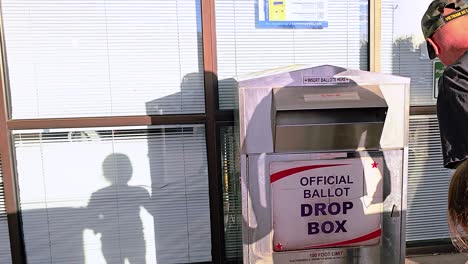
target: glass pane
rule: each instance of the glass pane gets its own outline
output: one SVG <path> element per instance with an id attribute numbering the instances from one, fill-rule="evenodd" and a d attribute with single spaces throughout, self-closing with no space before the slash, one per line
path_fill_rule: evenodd
<path id="1" fill-rule="evenodd" d="M 318 19 L 329 23 L 321 29 L 302 28 L 292 29 L 278 27 L 262 28 L 257 21 L 261 15 L 266 16 L 259 6 L 268 4 L 269 0 L 216 0 L 216 29 L 217 39 L 220 109 L 229 109 L 236 106 L 236 94 L 235 83 L 232 78 L 244 74 L 294 64 L 308 64 L 312 66 L 328 64 L 350 68 L 368 70 L 368 0 L 340 0 L 330 1 L 314 0 L 307 4 L 311 13 L 304 14 L 312 17 L 314 10 L 319 10 L 323 18 L 310 18 L 311 19 Z M 289 17 L 290 9 L 302 10 L 305 1 L 286 1 L 285 9 Z"/>
<path id="2" fill-rule="evenodd" d="M 406 230 L 406 241 L 418 241 L 449 238 L 449 234 L 447 221 L 448 193 L 449 184 L 453 171 L 443 168 L 443 163 L 438 123 L 435 115 L 428 116 L 414 116 L 410 117 L 409 136 L 408 186 L 408 208 Z"/>
<path id="3" fill-rule="evenodd" d="M 3 0 L 2 11 L 8 63 L 9 83 L 11 93 L 12 115 L 14 119 L 31 118 L 165 114 L 200 113 L 204 111 L 203 66 L 200 9 L 200 0 L 146 0 L 142 1 L 124 0 L 54 0 Z"/>
<path id="4" fill-rule="evenodd" d="M 4 188 L 2 170 L 2 161 L 0 155 L 0 263 L 6 263 L 4 264 L 12 263 L 10 246 L 7 215 L 6 210 L 5 203 Z"/>
<path id="5" fill-rule="evenodd" d="M 436 101 L 435 95 L 434 70 L 434 62 L 428 58 L 426 44 L 421 29 L 421 19 L 431 1 L 382 0 L 382 72 L 411 78 L 410 102 L 412 106 L 431 105 L 435 105 Z"/>
<path id="6" fill-rule="evenodd" d="M 237 141 L 238 134 L 234 127 L 230 126 L 221 127 L 220 137 L 222 142 L 221 147 L 222 172 L 223 182 L 224 223 L 225 227 L 225 256 L 228 261 L 233 261 L 242 262 L 243 251 L 242 244 L 242 204 L 240 174 L 240 165 Z"/>
<path id="7" fill-rule="evenodd" d="M 35 263 L 124 263 L 125 259 L 131 263 L 183 263 L 211 261 L 211 235 L 205 135 L 204 126 L 174 126 L 169 127 L 97 129 L 91 130 L 55 130 L 34 132 L 26 131 L 15 131 L 14 139 L 25 245 L 28 262 Z"/>

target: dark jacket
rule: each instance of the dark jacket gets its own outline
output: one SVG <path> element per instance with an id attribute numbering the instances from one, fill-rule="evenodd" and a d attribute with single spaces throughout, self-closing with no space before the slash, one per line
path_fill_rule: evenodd
<path id="1" fill-rule="evenodd" d="M 459 60 L 447 68 L 439 80 L 439 94 L 437 102 L 437 113 L 439 124 L 441 138 L 444 167 L 454 169 L 462 161 L 468 158 L 468 52 L 466 52 Z"/>

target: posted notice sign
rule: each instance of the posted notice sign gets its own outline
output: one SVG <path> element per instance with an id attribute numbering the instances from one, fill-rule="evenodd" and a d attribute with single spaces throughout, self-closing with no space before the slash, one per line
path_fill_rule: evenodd
<path id="1" fill-rule="evenodd" d="M 256 24 L 257 28 L 286 28 L 305 29 L 303 28 L 312 29 L 323 29 L 328 27 L 328 0 L 257 0 L 256 17 Z"/>
<path id="2" fill-rule="evenodd" d="M 367 246 L 379 244 L 382 231 L 381 226 L 383 182 L 383 158 L 363 158 L 304 161 L 270 162 L 270 179 L 272 191 L 273 229 L 273 249 L 277 252 L 295 250 L 357 246 Z"/>

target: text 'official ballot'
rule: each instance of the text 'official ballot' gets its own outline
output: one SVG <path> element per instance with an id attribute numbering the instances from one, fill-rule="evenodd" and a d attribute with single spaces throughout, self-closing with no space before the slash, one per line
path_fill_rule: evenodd
<path id="1" fill-rule="evenodd" d="M 375 245 L 379 243 L 382 232 L 381 228 L 383 171 L 383 158 L 378 158 L 366 157 L 362 158 L 304 161 L 270 162 L 270 178 L 272 193 L 273 223 L 273 247 L 275 251 L 299 250 L 303 249 Z"/>

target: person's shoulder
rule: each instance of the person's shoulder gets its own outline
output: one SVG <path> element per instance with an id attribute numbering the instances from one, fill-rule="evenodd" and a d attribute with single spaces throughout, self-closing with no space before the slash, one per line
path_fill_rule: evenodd
<path id="1" fill-rule="evenodd" d="M 136 193 L 144 194 L 147 195 L 145 194 L 149 195 L 149 194 L 148 190 L 143 187 L 139 186 L 129 186 L 129 189 Z"/>
<path id="2" fill-rule="evenodd" d="M 461 66 L 468 67 L 468 51 L 466 51 L 454 64 L 454 66 L 458 66 L 457 65 Z"/>
<path id="3" fill-rule="evenodd" d="M 446 68 L 443 73 L 441 78 L 439 80 L 439 88 L 442 88 L 443 91 L 450 92 L 460 93 L 460 92 L 464 94 L 468 93 L 468 51 L 454 63 Z"/>
<path id="4" fill-rule="evenodd" d="M 94 198 L 99 198 L 104 196 L 111 192 L 113 192 L 113 190 L 112 186 L 109 186 L 99 189 L 91 194 L 91 197 Z"/>

